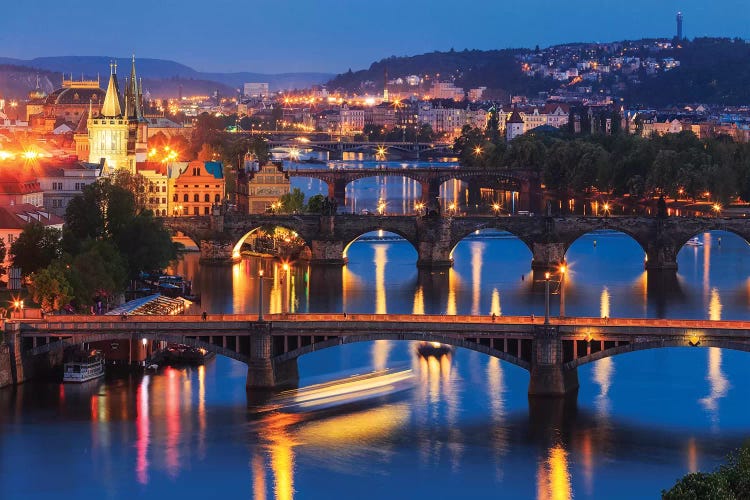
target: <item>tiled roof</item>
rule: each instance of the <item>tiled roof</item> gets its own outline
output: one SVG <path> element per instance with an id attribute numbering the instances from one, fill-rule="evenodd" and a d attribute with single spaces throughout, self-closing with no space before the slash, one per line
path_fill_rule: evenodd
<path id="1" fill-rule="evenodd" d="M 46 226 L 62 225 L 64 221 L 62 218 L 30 204 L 17 204 L 15 205 L 6 205 L 0 206 L 0 229 L 22 229 L 28 224 L 32 222 L 37 221 Z"/>

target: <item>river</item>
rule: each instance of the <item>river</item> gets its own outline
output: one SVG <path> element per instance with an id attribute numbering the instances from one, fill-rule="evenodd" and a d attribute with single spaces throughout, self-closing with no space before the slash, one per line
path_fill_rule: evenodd
<path id="1" fill-rule="evenodd" d="M 440 359 L 417 357 L 412 342 L 375 341 L 326 349 L 299 358 L 300 386 L 380 368 L 410 366 L 418 376 L 415 387 L 374 405 L 342 408 L 321 414 L 256 414 L 248 406 L 245 365 L 219 356 L 201 368 L 167 369 L 145 376 L 114 376 L 81 386 L 36 381 L 0 391 L 0 480 L 4 498 L 109 498 L 150 497 L 291 499 L 346 498 L 653 498 L 687 472 L 711 469 L 750 435 L 745 396 L 750 388 L 748 353 L 710 348 L 655 349 L 611 357 L 580 367 L 577 404 L 530 406 L 527 397 L 528 374 L 524 370 L 479 353 L 460 349 Z M 258 268 L 265 268 L 264 310 L 517 315 L 544 314 L 544 289 L 529 272 L 531 253 L 521 241 L 505 233 L 483 232 L 463 240 L 454 251 L 454 268 L 443 272 L 417 272 L 415 251 L 408 242 L 384 238 L 353 243 L 347 252 L 349 262 L 341 271 L 292 265 L 288 272 L 272 260 L 249 257 L 232 266 L 200 266 L 196 254 L 187 254 L 175 269 L 192 279 L 207 312 L 258 312 Z M 683 248 L 678 257 L 679 272 L 674 280 L 655 282 L 643 270 L 643 249 L 622 233 L 589 233 L 575 242 L 567 255 L 569 270 L 561 286 L 553 286 L 552 315 L 559 314 L 561 300 L 568 316 L 582 316 L 750 319 L 750 245 L 730 233 L 714 232 L 699 235 L 704 246 Z M 358 181 L 349 191 L 360 203 L 385 196 L 395 206 L 407 180 L 389 178 Z M 310 195 L 325 189 L 315 181 L 294 179 Z M 400 206 L 409 207 L 418 190 Z"/>

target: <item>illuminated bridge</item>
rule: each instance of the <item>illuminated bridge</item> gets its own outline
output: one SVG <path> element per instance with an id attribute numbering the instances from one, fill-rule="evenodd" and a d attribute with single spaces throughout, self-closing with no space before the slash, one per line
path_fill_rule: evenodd
<path id="1" fill-rule="evenodd" d="M 307 148 L 319 151 L 325 151 L 329 153 L 329 158 L 333 160 L 342 158 L 344 152 L 365 152 L 376 153 L 384 150 L 386 154 L 394 153 L 416 159 L 427 154 L 453 154 L 453 144 L 448 142 L 382 142 L 335 140 L 311 140 L 304 142 L 294 139 L 287 139 L 275 140 L 271 139 L 267 141 L 269 148 L 284 147 Z"/>
<path id="2" fill-rule="evenodd" d="M 549 325 L 543 324 L 543 319 L 526 316 L 459 316 L 386 314 L 270 314 L 262 322 L 254 315 L 209 315 L 205 321 L 199 316 L 140 316 L 136 317 L 54 316 L 41 320 L 6 323 L 6 334 L 26 357 L 61 351 L 66 344 L 125 341 L 133 345 L 145 340 L 172 342 L 205 349 L 248 364 L 247 388 L 271 388 L 295 384 L 297 380 L 297 358 L 309 353 L 344 344 L 377 340 L 425 341 L 441 343 L 485 353 L 530 371 L 529 396 L 562 395 L 574 392 L 578 389 L 577 366 L 607 357 L 640 350 L 669 347 L 716 347 L 750 352 L 750 321 L 728 321 L 604 318 L 552 318 Z"/>

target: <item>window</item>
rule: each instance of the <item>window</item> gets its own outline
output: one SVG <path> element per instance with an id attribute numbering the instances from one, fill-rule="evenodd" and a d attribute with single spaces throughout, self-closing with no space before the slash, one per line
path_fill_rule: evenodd
<path id="1" fill-rule="evenodd" d="M 167 191 L 166 186 L 162 186 L 162 192 L 165 193 Z"/>
<path id="2" fill-rule="evenodd" d="M 183 200 L 184 202 L 188 202 L 189 200 L 189 196 L 188 194 L 184 194 Z"/>
<path id="3" fill-rule="evenodd" d="M 209 215 L 209 207 L 207 206 L 205 207 L 204 208 L 204 213 L 205 215 Z"/>
<path id="4" fill-rule="evenodd" d="M 220 201 L 220 196 L 221 195 L 217 194 L 215 196 L 215 203 L 219 203 Z"/>
<path id="5" fill-rule="evenodd" d="M 205 202 L 210 202 L 210 194 L 205 194 L 204 199 Z"/>
<path id="6" fill-rule="evenodd" d="M 199 207 L 195 206 L 197 207 L 194 207 L 194 215 L 199 215 Z"/>
<path id="7" fill-rule="evenodd" d="M 63 189 L 63 185 L 62 182 L 53 182 L 52 185 L 52 189 L 55 190 L 61 190 Z"/>
<path id="8" fill-rule="evenodd" d="M 154 187 L 151 183 L 151 185 L 149 185 L 149 192 L 152 193 L 154 192 Z"/>
<path id="9" fill-rule="evenodd" d="M 194 202 L 198 202 L 200 201 L 200 197 L 199 194 L 194 194 Z"/>
<path id="10" fill-rule="evenodd" d="M 167 202 L 167 201 L 166 197 L 161 198 L 162 201 L 161 202 L 162 204 L 166 204 Z"/>
<path id="11" fill-rule="evenodd" d="M 173 202 L 177 202 L 178 200 L 178 195 L 175 193 L 173 196 Z"/>

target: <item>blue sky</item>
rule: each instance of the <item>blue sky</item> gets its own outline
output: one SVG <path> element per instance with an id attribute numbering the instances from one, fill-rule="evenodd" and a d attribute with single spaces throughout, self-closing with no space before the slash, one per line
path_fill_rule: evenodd
<path id="1" fill-rule="evenodd" d="M 683 10 L 685 36 L 724 36 L 750 38 L 750 4 L 745 0 L 554 0 L 474 0 L 470 2 L 434 0 L 379 0 L 371 3 L 358 0 L 210 0 L 129 0 L 116 2 L 83 0 L 36 0 L 28 2 L 5 0 L 0 8 L 0 56 L 24 58 L 58 55 L 90 55 L 125 56 L 135 51 L 138 56 L 171 59 L 204 71 L 253 71 L 265 73 L 304 71 L 340 72 L 365 68 L 373 61 L 393 55 L 411 55 L 438 50 L 484 49 L 543 46 L 573 41 L 602 41 L 674 35 L 676 11 Z"/>

